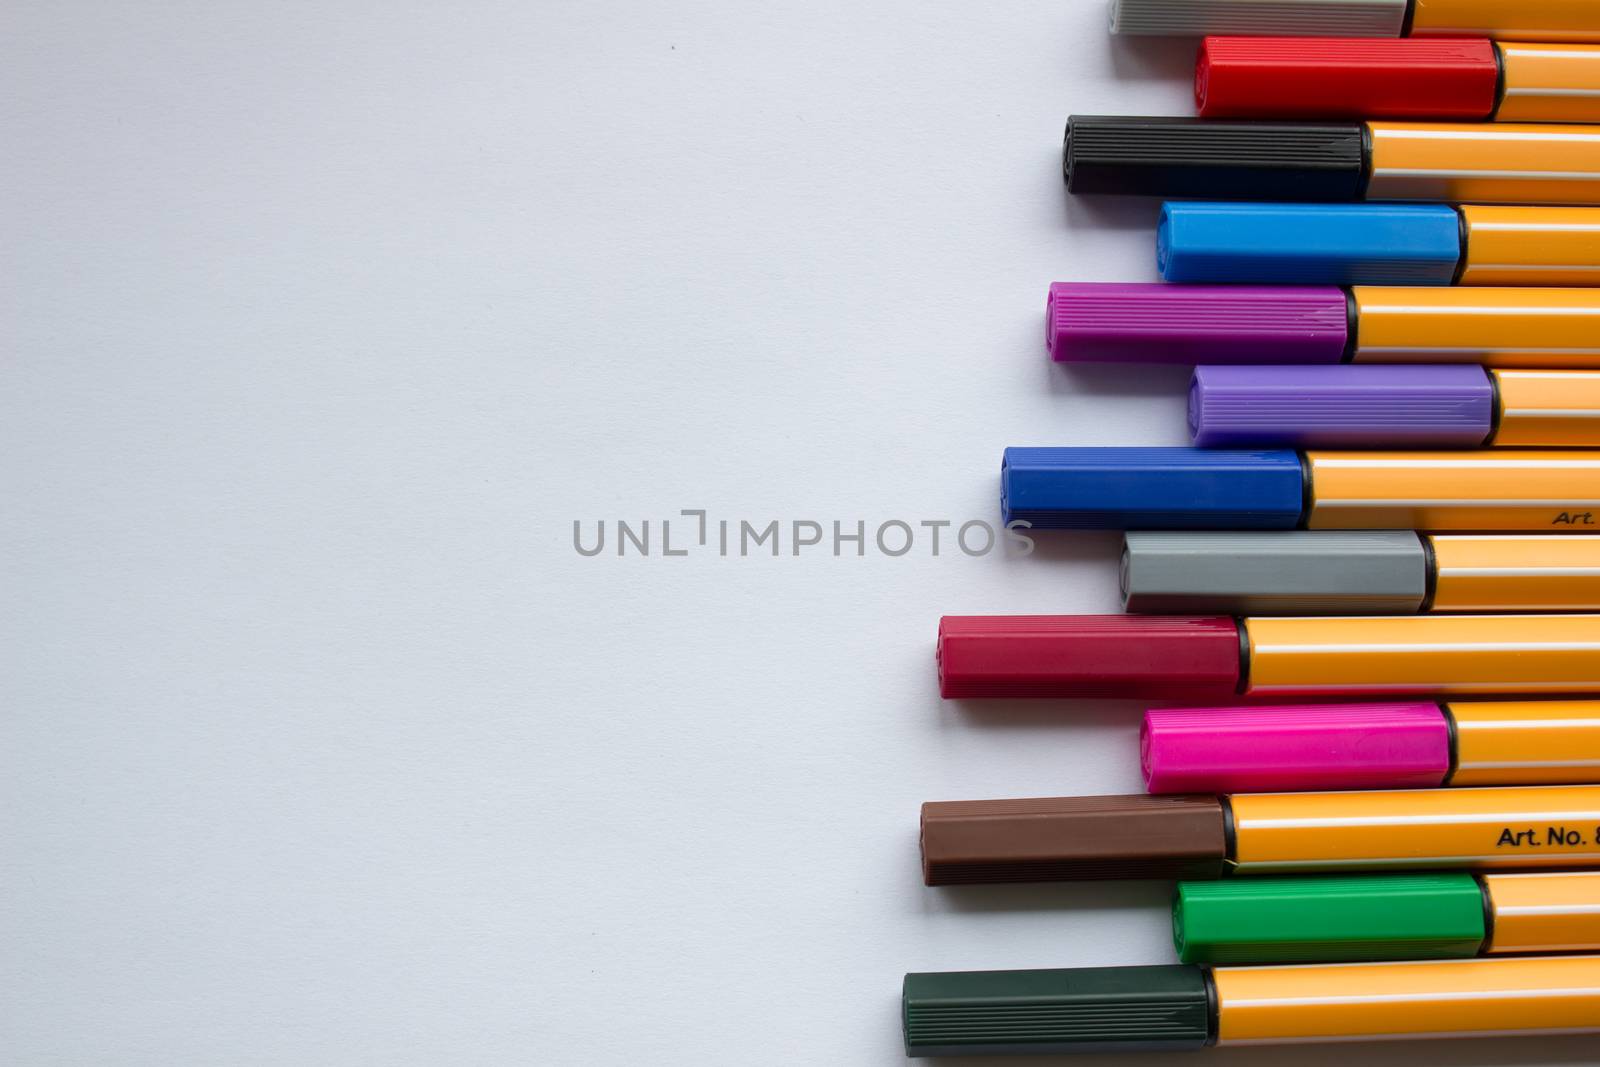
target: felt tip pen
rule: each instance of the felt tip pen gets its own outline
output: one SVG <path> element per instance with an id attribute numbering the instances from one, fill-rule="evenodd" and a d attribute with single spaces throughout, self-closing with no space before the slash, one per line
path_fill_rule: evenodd
<path id="1" fill-rule="evenodd" d="M 1156 232 L 1156 267 L 1166 282 L 1286 285 L 1589 287 L 1600 281 L 1600 208 L 1382 203 L 1297 203 L 1206 201 L 1170 201 L 1163 204 Z M 1462 299 L 1468 308 L 1475 306 L 1470 296 Z"/>
<path id="2" fill-rule="evenodd" d="M 1179 882 L 1173 901 L 1173 937 L 1179 960 L 1185 963 L 1229 964 L 1438 959 L 1562 952 L 1600 953 L 1600 871 L 1493 874 L 1454 872 L 1284 877 Z"/>
<path id="3" fill-rule="evenodd" d="M 1545 784 L 1600 783 L 1600 700 L 1403 702 L 1148 709 L 1140 733 L 1140 764 L 1147 790 L 1155 794 L 1285 792 Z"/>
<path id="4" fill-rule="evenodd" d="M 1369 118 L 1575 123 L 1600 122 L 1600 47 L 1572 44 L 1495 43 L 1483 38 L 1386 39 L 1208 36 L 1198 51 L 1194 83 L 1197 113 L 1204 118 L 1328 119 Z"/>
<path id="5" fill-rule="evenodd" d="M 924 803 L 920 816 L 924 881 L 931 886 L 969 884 L 1134 879 L 1212 879 L 1236 875 L 1429 869 L 1600 868 L 1600 784 L 1379 791 L 1099 796 Z"/>
<path id="6" fill-rule="evenodd" d="M 944 616 L 939 624 L 936 657 L 941 694 L 947 698 L 1141 698 L 1164 701 L 1231 703 L 1236 696 L 1477 695 L 1578 695 L 1600 692 L 1600 614 L 1271 617 L 1111 615 L 999 616 Z"/>
<path id="7" fill-rule="evenodd" d="M 1373 365 L 1196 366 L 1188 394 L 1187 423 L 1192 442 L 1199 447 L 1430 448 L 1515 447 L 1600 448 L 1600 371 L 1546 371 L 1469 365 Z"/>
<path id="8" fill-rule="evenodd" d="M 1416 1038 L 1527 1036 L 1600 1032 L 1600 955 L 1210 968 L 1182 965 L 906 974 L 900 1012 L 908 1057 L 1163 1051 L 1238 1046 Z"/>
<path id="9" fill-rule="evenodd" d="M 1069 191 L 1076 194 L 1116 194 L 1205 199 L 1316 201 L 1397 200 L 1521 204 L 1600 204 L 1600 128 L 1574 124 L 1367 122 L 1281 122 L 1136 116 L 1073 116 L 1069 119 L 1064 140 L 1063 173 Z"/>
<path id="10" fill-rule="evenodd" d="M 1500 450 L 1437 452 L 1247 450 L 1144 447 L 1006 448 L 1001 469 L 1001 510 L 1004 522 L 1022 521 L 1038 529 L 1202 530 L 1269 529 L 1476 531 L 1518 531 L 1557 534 L 1596 532 L 1600 518 L 1600 453 L 1589 451 Z"/>
<path id="11" fill-rule="evenodd" d="M 1199 37 L 1209 34 L 1396 38 L 1406 36 L 1482 37 L 1553 42 L 1600 41 L 1600 21 L 1590 0 L 1383 0 L 1112 0 L 1109 25 L 1113 34 Z"/>
<path id="12" fill-rule="evenodd" d="M 1499 612 L 1600 611 L 1600 535 L 1428 535 L 1406 530 L 1365 531 L 1138 531 L 1125 534 L 1118 580 L 1125 610 L 1136 613 L 1262 615 L 1416 614 L 1423 612 Z"/>
<path id="13" fill-rule="evenodd" d="M 1175 285 L 1156 283 L 1053 283 L 1046 302 L 1046 345 L 1055 362 L 1120 362 L 1206 364 L 1477 363 L 1501 367 L 1529 366 L 1540 369 L 1600 367 L 1600 288 Z"/>

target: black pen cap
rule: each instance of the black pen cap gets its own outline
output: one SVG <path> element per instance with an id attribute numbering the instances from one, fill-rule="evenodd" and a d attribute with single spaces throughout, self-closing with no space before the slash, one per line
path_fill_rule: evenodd
<path id="1" fill-rule="evenodd" d="M 1194 1049 L 1205 1047 L 1213 1038 L 1213 1006 L 1203 969 L 1185 964 L 1096 968 L 907 974 L 903 986 L 902 1015 L 908 1057 L 1011 1053 L 1044 1054 Z"/>
<path id="2" fill-rule="evenodd" d="M 1163 117 L 1071 116 L 1065 132 L 1063 167 L 1068 190 L 1073 193 L 1313 202 L 1360 200 L 1365 192 L 1364 127 L 1359 123 L 1317 123 L 1218 121 Z"/>

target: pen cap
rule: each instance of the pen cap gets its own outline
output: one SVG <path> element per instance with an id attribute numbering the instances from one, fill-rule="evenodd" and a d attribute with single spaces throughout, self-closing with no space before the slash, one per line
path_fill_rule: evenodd
<path id="1" fill-rule="evenodd" d="M 1263 202 L 1168 201 L 1163 207 L 1157 231 L 1157 266 L 1166 282 L 1316 285 L 1375 284 L 1451 285 L 1460 257 L 1460 220 L 1455 209 L 1444 205 L 1398 204 L 1282 204 Z"/>
<path id="2" fill-rule="evenodd" d="M 1205 531 L 1183 532 L 1142 531 L 1125 534 L 1119 581 L 1125 610 L 1140 613 L 1295 614 L 1405 614 L 1418 612 L 1427 594 L 1428 565 L 1422 542 L 1412 531 Z"/>
<path id="3" fill-rule="evenodd" d="M 1145 713 L 1140 740 L 1142 771 L 1150 793 L 1200 792 L 1233 793 L 1438 787 L 1451 770 L 1450 727 L 1437 705 L 1430 703 L 1383 703 L 1151 709 Z"/>
<path id="4" fill-rule="evenodd" d="M 1455 731 L 1457 760 L 1448 784 L 1455 786 L 1518 784 L 1581 784 L 1600 780 L 1600 701 L 1592 700 L 1450 702 L 1445 708 Z"/>
<path id="5" fill-rule="evenodd" d="M 1016 1053 L 1046 1054 L 1197 1049 L 1210 1043 L 1211 1010 L 1206 979 L 1200 968 L 1178 965 L 1130 967 L 906 974 L 901 1007 L 907 1056 L 914 1057 Z"/>
<path id="6" fill-rule="evenodd" d="M 1111 32 L 1118 35 L 1199 36 L 1207 34 L 1251 34 L 1305 36 L 1349 36 L 1398 37 L 1404 30 L 1407 0 L 1111 0 Z"/>
<path id="7" fill-rule="evenodd" d="M 1476 956 L 1485 938 L 1485 907 L 1482 889 L 1472 875 L 1460 872 L 1334 877 L 1268 877 L 1207 882 L 1180 881 L 1173 901 L 1174 944 L 1184 963 L 1230 964 L 1457 958 Z"/>
<path id="8" fill-rule="evenodd" d="M 1197 57 L 1195 84 L 1196 111 L 1202 118 L 1261 118 L 1326 119 L 1373 117 L 1481 120 L 1491 116 L 1497 100 L 1499 69 L 1493 45 L 1486 39 L 1415 39 L 1211 36 L 1203 41 Z"/>
<path id="9" fill-rule="evenodd" d="M 1246 286 L 1173 286 L 1156 283 L 1052 283 L 1046 304 L 1046 341 L 1051 358 L 1058 362 L 1102 361 L 1168 363 L 1339 363 L 1347 347 L 1349 306 L 1344 291 L 1336 287 Z"/>
<path id="10" fill-rule="evenodd" d="M 1364 198 L 1374 200 L 1417 200 L 1465 203 L 1551 204 L 1594 204 L 1600 201 L 1600 129 L 1576 124 L 1461 124 L 1375 121 L 1365 123 L 1371 146 Z"/>
<path id="11" fill-rule="evenodd" d="M 1495 615 L 1414 615 L 1410 616 L 1298 617 L 1251 617 L 1242 623 L 1249 639 L 1247 693 L 1254 695 L 1341 695 L 1395 693 L 1418 695 L 1576 694 L 1600 690 L 1600 614 Z"/>
<path id="12" fill-rule="evenodd" d="M 1600 40 L 1600 20 L 1596 20 L 1593 0 L 1515 0 L 1514 4 L 1502 0 L 1413 0 L 1410 32 L 1417 36 L 1486 36 L 1497 40 L 1575 42 Z"/>
<path id="13" fill-rule="evenodd" d="M 1600 365 L 1600 288 L 1399 287 L 1358 285 L 1350 289 L 1359 322 L 1354 358 L 1356 363 L 1479 363 L 1491 366 L 1527 366 L 1549 369 Z"/>
<path id="14" fill-rule="evenodd" d="M 1223 810 L 1216 797 L 1136 795 L 924 803 L 922 808 L 921 841 L 925 882 L 930 885 L 1148 878 L 1215 878 L 1221 876 L 1227 853 Z"/>
<path id="15" fill-rule="evenodd" d="M 1600 872 L 1553 872 L 1526 874 L 1486 874 L 1483 879 L 1491 914 L 1491 939 L 1484 952 L 1492 954 L 1521 954 L 1551 952 L 1600 952 Z"/>
<path id="16" fill-rule="evenodd" d="M 1462 205 L 1459 209 L 1464 240 L 1464 257 L 1458 283 L 1471 286 L 1528 287 L 1532 286 L 1589 287 L 1600 278 L 1600 207 L 1544 207 L 1489 205 Z"/>
<path id="17" fill-rule="evenodd" d="M 1433 535 L 1428 541 L 1435 560 L 1435 591 L 1429 609 L 1440 612 L 1543 611 L 1600 611 L 1600 535 L 1555 536 L 1506 534 L 1502 535 Z"/>
<path id="18" fill-rule="evenodd" d="M 1221 700 L 1235 693 L 1239 682 L 1240 637 L 1237 623 L 1230 617 L 1156 617 L 1090 615 L 1086 616 L 944 616 L 939 625 L 937 655 L 941 695 L 947 698 L 1006 697 L 1136 697 L 1170 699 L 1204 693 Z"/>
<path id="19" fill-rule="evenodd" d="M 1600 123 L 1600 47 L 1571 44 L 1506 43 L 1498 46 L 1504 69 L 1504 91 L 1495 117 L 1504 121 L 1566 123 Z"/>
<path id="20" fill-rule="evenodd" d="M 1386 1038 L 1459 1037 L 1600 1032 L 1600 956 L 1496 958 L 1313 965 L 1294 964 L 1218 969 L 1211 973 L 1220 1005 L 1217 1045 L 1373 1040 Z"/>
<path id="21" fill-rule="evenodd" d="M 1492 443 L 1498 446 L 1580 448 L 1600 447 L 1600 371 L 1550 371 L 1511 369 L 1498 369 L 1490 372 L 1497 394 L 1497 423 Z"/>
<path id="22" fill-rule="evenodd" d="M 1211 450 L 1161 447 L 1051 448 L 1009 447 L 1005 451 L 1001 475 L 1001 509 L 1004 522 L 1026 521 L 1036 528 L 1117 529 L 1292 528 L 1298 524 L 1304 502 L 1300 455 L 1291 450 Z"/>
<path id="23" fill-rule="evenodd" d="M 1266 199 L 1308 201 L 1344 201 L 1361 199 L 1365 176 L 1362 127 L 1358 124 L 1232 122 L 1160 117 L 1074 116 L 1069 119 L 1064 142 L 1063 169 L 1069 192 L 1081 194 L 1123 194 L 1222 199 Z"/>
<path id="24" fill-rule="evenodd" d="M 1296 447 L 1361 448 L 1379 445 L 1422 448 L 1465 448 L 1483 445 L 1495 423 L 1495 391 L 1484 369 L 1474 365 L 1371 365 L 1321 366 L 1196 366 L 1187 400 L 1189 429 L 1195 445 L 1202 447 Z"/>
<path id="25" fill-rule="evenodd" d="M 1314 529 L 1409 529 L 1439 531 L 1520 531 L 1562 534 L 1594 532 L 1600 524 L 1600 455 L 1587 451 L 1543 451 L 1502 449 L 1485 451 L 1429 452 L 1306 452 L 1312 501 L 1306 525 Z"/>

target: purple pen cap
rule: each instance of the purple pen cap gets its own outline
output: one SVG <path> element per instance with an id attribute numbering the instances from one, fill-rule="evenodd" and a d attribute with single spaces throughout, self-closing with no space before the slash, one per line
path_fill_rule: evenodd
<path id="1" fill-rule="evenodd" d="M 1197 366 L 1193 374 L 1188 401 L 1189 430 L 1194 444 L 1201 447 L 1461 448 L 1482 446 L 1493 428 L 1495 396 L 1489 375 L 1477 365 L 1337 365 L 1333 366 Z"/>
<path id="2" fill-rule="evenodd" d="M 1058 283 L 1051 284 L 1047 301 L 1047 345 L 1052 359 L 1059 362 L 1121 362 L 1211 364 L 1337 364 L 1346 358 L 1352 312 L 1345 290 L 1335 286 L 1180 285 L 1157 283 Z"/>

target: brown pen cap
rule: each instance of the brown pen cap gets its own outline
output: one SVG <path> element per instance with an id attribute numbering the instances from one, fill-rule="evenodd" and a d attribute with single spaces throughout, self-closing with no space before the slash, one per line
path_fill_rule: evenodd
<path id="1" fill-rule="evenodd" d="M 929 885 L 1146 878 L 1218 878 L 1223 874 L 1227 851 L 1224 811 L 1217 797 L 1202 795 L 1131 795 L 924 803 L 922 808 L 921 839 L 925 883 Z"/>

